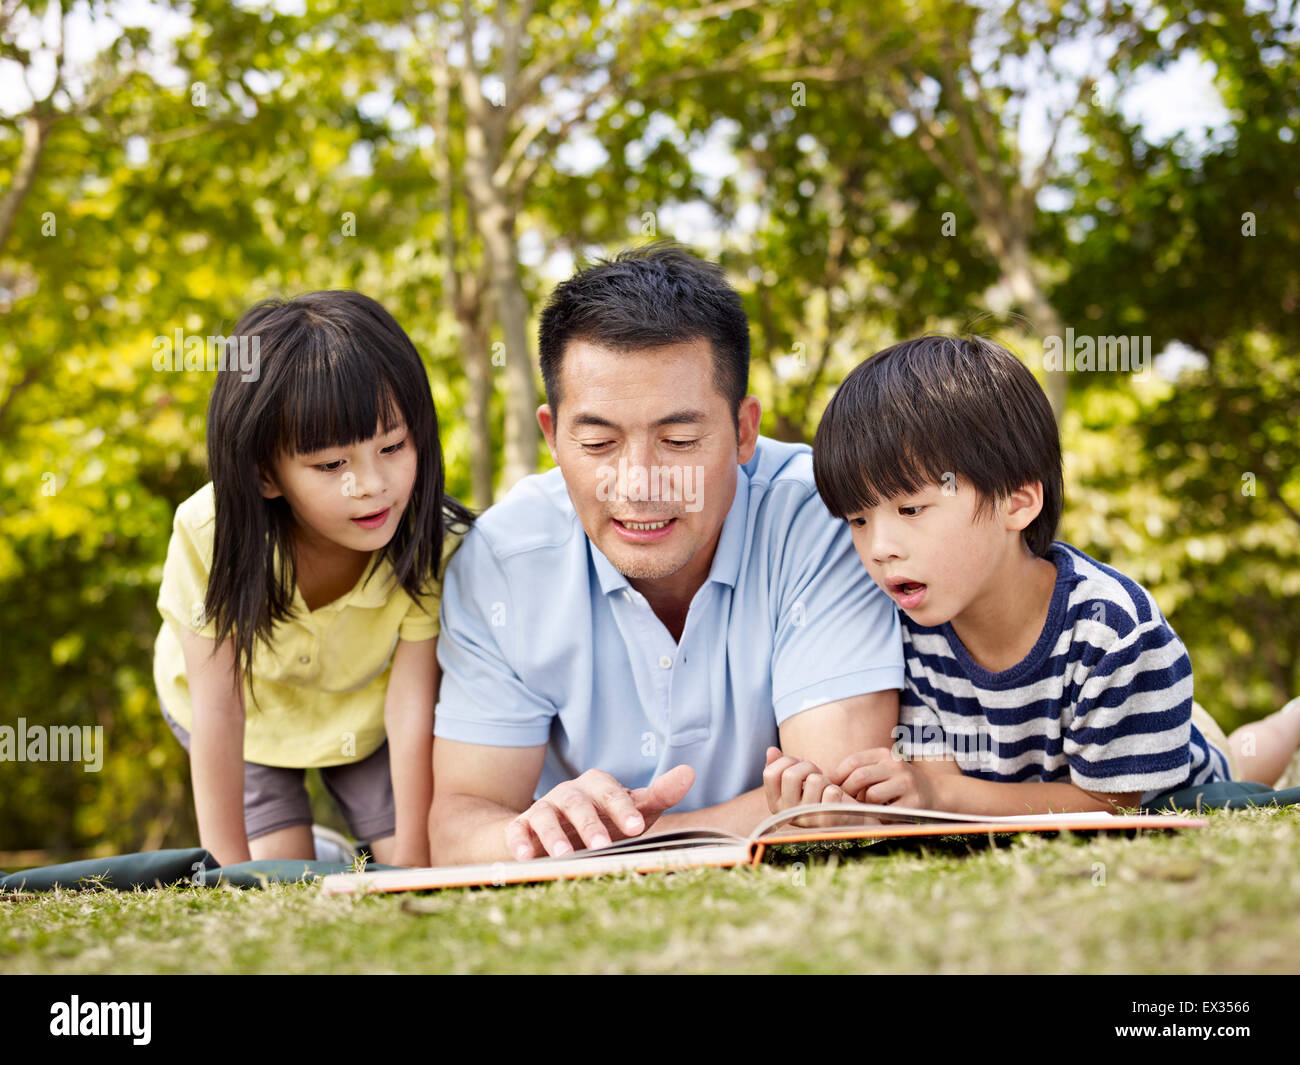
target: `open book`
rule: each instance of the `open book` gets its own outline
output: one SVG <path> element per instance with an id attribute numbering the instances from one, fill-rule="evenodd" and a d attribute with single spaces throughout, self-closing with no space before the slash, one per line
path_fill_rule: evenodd
<path id="1" fill-rule="evenodd" d="M 860 803 L 830 803 L 799 806 L 768 817 L 746 837 L 708 828 L 678 830 L 629 838 L 598 849 L 581 850 L 569 855 L 508 862 L 325 875 L 321 890 L 328 895 L 514 884 L 632 872 L 640 873 L 710 866 L 758 865 L 768 846 L 812 841 L 1034 832 L 1079 832 L 1162 830 L 1204 827 L 1205 820 L 1164 814 L 1118 815 L 1101 812 L 1003 816 L 983 816 Z"/>

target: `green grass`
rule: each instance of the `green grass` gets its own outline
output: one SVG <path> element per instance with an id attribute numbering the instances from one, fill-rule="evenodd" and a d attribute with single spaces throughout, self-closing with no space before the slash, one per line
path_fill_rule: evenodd
<path id="1" fill-rule="evenodd" d="M 741 972 L 1114 973 L 1295 972 L 1300 954 L 1300 808 L 1214 814 L 1207 829 L 1135 839 L 1023 836 L 1006 846 L 968 850 L 932 845 L 923 851 L 819 853 L 755 869 L 705 870 L 495 889 L 325 899 L 311 884 L 273 885 L 263 891 L 182 887 L 131 893 L 92 891 L 10 895 L 0 900 L 0 973 L 264 973 Z"/>

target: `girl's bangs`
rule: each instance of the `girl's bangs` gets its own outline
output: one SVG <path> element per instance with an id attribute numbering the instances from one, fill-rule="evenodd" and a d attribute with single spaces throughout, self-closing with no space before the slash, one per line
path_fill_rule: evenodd
<path id="1" fill-rule="evenodd" d="M 387 374 L 383 360 L 354 349 L 343 351 L 305 350 L 296 357 L 297 365 L 281 379 L 287 384 L 291 379 L 294 387 L 284 387 L 279 397 L 276 436 L 279 452 L 290 455 L 314 453 L 334 447 L 348 446 L 376 435 L 378 425 L 381 433 L 391 432 L 407 420 L 397 390 Z"/>

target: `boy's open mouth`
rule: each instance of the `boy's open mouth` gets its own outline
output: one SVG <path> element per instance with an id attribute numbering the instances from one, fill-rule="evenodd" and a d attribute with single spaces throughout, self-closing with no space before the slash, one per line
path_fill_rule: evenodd
<path id="1" fill-rule="evenodd" d="M 890 595 L 905 609 L 912 609 L 919 606 L 926 593 L 927 584 L 907 578 L 895 578 L 888 581 L 886 587 Z"/>

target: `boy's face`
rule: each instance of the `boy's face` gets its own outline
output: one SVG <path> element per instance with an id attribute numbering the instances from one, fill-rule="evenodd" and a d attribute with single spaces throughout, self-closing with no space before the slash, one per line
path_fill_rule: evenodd
<path id="1" fill-rule="evenodd" d="M 917 624 L 934 627 L 962 616 L 984 594 L 990 577 L 1005 571 L 1007 561 L 1025 551 L 1020 534 L 1041 508 L 1041 494 L 1034 506 L 1031 492 L 1018 492 L 977 517 L 979 497 L 974 487 L 958 478 L 949 485 L 932 485 L 848 516 L 855 549 L 873 579 Z"/>

